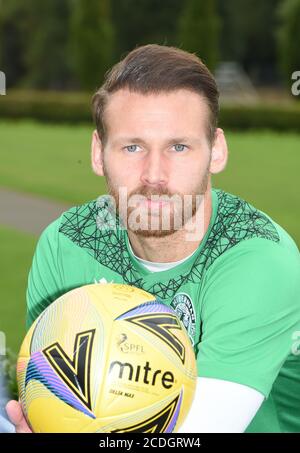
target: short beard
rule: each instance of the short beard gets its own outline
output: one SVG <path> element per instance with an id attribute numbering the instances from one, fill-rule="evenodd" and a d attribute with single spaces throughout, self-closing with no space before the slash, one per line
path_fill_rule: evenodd
<path id="1" fill-rule="evenodd" d="M 176 210 L 176 204 L 172 204 L 174 212 L 170 215 L 171 209 L 167 209 L 162 206 L 159 207 L 159 216 L 157 228 L 153 228 L 151 221 L 151 212 L 148 211 L 148 222 L 146 222 L 146 228 L 133 228 L 130 222 L 133 213 L 136 208 L 127 205 L 126 210 L 126 220 L 121 214 L 124 209 L 120 204 L 119 189 L 114 186 L 105 166 L 104 173 L 106 180 L 109 194 L 115 201 L 116 211 L 121 221 L 124 228 L 143 238 L 160 238 L 172 235 L 177 231 L 183 228 L 186 223 L 194 218 L 199 207 L 199 197 L 202 199 L 207 190 L 210 174 L 208 165 L 199 184 L 191 194 L 189 194 L 188 200 L 192 202 L 188 214 L 185 208 L 186 195 L 179 193 L 170 193 L 166 187 L 159 186 L 155 189 L 144 185 L 139 187 L 129 194 L 128 200 L 134 196 L 140 196 L 148 199 L 160 197 L 172 200 L 172 196 L 181 200 L 181 209 Z M 164 224 L 163 215 L 169 213 L 168 229 L 163 228 Z M 177 228 L 179 224 L 182 228 Z"/>

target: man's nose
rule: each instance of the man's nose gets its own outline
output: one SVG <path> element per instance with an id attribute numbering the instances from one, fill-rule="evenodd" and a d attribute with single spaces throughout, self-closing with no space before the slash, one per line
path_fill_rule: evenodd
<path id="1" fill-rule="evenodd" d="M 150 185 L 163 185 L 167 183 L 167 165 L 166 158 L 162 155 L 160 151 L 156 150 L 152 150 L 148 152 L 143 164 L 143 168 L 141 176 L 141 180 L 143 184 Z"/>

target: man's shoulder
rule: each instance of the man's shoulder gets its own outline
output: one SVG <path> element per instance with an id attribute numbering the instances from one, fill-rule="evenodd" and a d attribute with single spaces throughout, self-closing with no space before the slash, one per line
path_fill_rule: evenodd
<path id="1" fill-rule="evenodd" d="M 241 197 L 224 191 L 220 189 L 213 189 L 216 197 L 218 206 L 217 213 L 212 230 L 212 236 L 222 248 L 228 250 L 236 245 L 251 239 L 260 239 L 280 246 L 280 248 L 288 249 L 293 253 L 299 253 L 296 245 L 294 241 L 287 231 L 277 223 L 267 214 L 263 211 L 257 208 Z M 257 243 L 257 241 L 251 241 L 251 245 Z"/>
<path id="2" fill-rule="evenodd" d="M 101 195 L 99 197 L 81 204 L 76 205 L 63 212 L 60 216 L 47 226 L 41 235 L 40 240 L 47 240 L 54 241 L 60 239 L 61 237 L 68 238 L 75 243 L 80 243 L 89 239 L 94 238 L 104 232 L 117 227 L 118 226 L 115 213 L 115 209 L 110 196 L 106 195 Z"/>

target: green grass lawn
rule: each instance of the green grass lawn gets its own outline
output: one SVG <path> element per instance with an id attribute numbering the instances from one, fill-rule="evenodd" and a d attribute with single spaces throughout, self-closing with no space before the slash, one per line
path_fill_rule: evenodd
<path id="1" fill-rule="evenodd" d="M 0 244 L 1 256 L 0 263 L 1 285 L 0 322 L 0 331 L 4 332 L 6 336 L 6 347 L 16 353 L 18 351 L 25 332 L 25 322 L 26 304 L 25 295 L 27 283 L 28 271 L 30 267 L 36 241 L 35 237 L 5 228 L 0 225 Z"/>
<path id="2" fill-rule="evenodd" d="M 84 126 L 67 126 L 40 124 L 28 121 L 0 123 L 0 155 L 1 159 L 0 172 L 0 185 L 19 190 L 34 193 L 48 198 L 76 204 L 95 197 L 105 191 L 105 185 L 104 178 L 93 175 L 90 164 L 90 146 L 92 127 Z"/>

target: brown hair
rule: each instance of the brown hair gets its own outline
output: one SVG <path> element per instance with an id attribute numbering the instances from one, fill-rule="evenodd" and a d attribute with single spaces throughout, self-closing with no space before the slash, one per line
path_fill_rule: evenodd
<path id="1" fill-rule="evenodd" d="M 139 47 L 130 52 L 125 58 L 115 65 L 105 74 L 104 83 L 94 95 L 92 99 L 92 105 L 93 117 L 100 137 L 104 143 L 106 140 L 106 131 L 104 119 L 104 111 L 109 98 L 109 94 L 113 93 L 123 88 L 126 88 L 132 91 L 144 94 L 158 93 L 166 91 L 170 92 L 179 89 L 187 89 L 200 94 L 204 97 L 207 102 L 210 113 L 208 128 L 208 138 L 212 143 L 217 125 L 219 106 L 218 100 L 219 96 L 218 88 L 212 75 L 206 66 L 196 55 L 177 48 L 153 44 L 143 46 Z"/>

